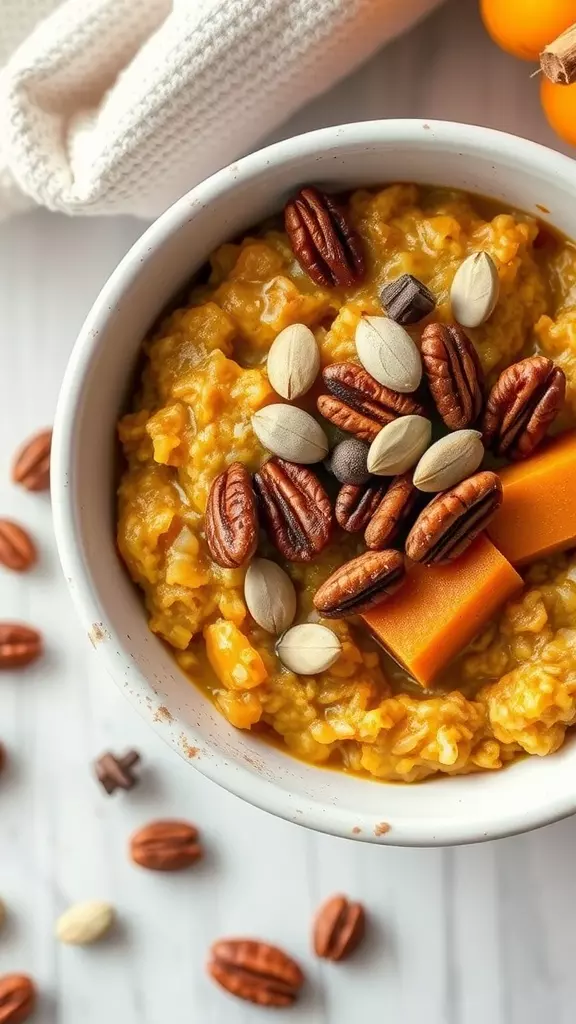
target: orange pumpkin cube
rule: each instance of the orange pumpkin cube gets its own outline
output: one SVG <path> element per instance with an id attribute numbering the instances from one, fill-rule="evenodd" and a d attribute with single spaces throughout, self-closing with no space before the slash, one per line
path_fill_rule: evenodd
<path id="1" fill-rule="evenodd" d="M 524 461 L 506 467 L 499 473 L 503 487 L 503 503 L 488 527 L 488 535 L 505 557 L 515 565 L 522 565 L 576 545 L 576 431 L 571 431 L 558 437 L 537 453 Z"/>
<path id="2" fill-rule="evenodd" d="M 505 600 L 522 587 L 523 581 L 516 571 L 485 535 L 481 535 L 455 562 L 448 565 L 427 567 L 414 564 L 410 567 L 405 584 L 393 595 L 363 615 L 364 621 L 375 637 L 390 654 L 423 687 L 430 687 L 442 669 L 472 640 Z"/>

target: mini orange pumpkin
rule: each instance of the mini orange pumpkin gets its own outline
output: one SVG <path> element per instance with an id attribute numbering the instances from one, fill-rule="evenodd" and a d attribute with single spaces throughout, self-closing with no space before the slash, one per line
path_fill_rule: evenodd
<path id="1" fill-rule="evenodd" d="M 521 59 L 536 61 L 543 49 L 576 21 L 576 0 L 481 0 L 481 14 L 489 34 L 502 49 Z"/>

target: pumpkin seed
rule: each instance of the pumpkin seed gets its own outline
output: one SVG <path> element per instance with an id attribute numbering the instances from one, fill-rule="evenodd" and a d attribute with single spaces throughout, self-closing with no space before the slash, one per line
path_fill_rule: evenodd
<path id="1" fill-rule="evenodd" d="M 63 943 L 73 945 L 86 945 L 98 941 L 110 928 L 114 919 L 114 910 L 109 903 L 95 901 L 77 904 L 69 908 L 58 920 L 56 926 L 56 937 Z"/>
<path id="2" fill-rule="evenodd" d="M 491 256 L 485 250 L 473 254 L 466 258 L 457 270 L 452 283 L 450 295 L 453 316 L 463 327 L 474 328 L 485 322 L 493 312 L 499 298 L 500 284 L 497 268 Z"/>
<path id="3" fill-rule="evenodd" d="M 368 455 L 367 466 L 370 473 L 378 475 L 391 476 L 404 473 L 417 463 L 430 443 L 432 430 L 431 421 L 419 415 L 408 415 L 394 420 L 382 428 L 372 443 Z"/>
<path id="4" fill-rule="evenodd" d="M 318 623 L 308 622 L 294 626 L 285 633 L 279 641 L 276 648 L 278 656 L 284 666 L 296 674 L 305 675 L 314 675 L 327 670 L 337 659 L 341 652 L 341 644 L 339 639 L 333 631 L 327 627 Z"/>
<path id="5" fill-rule="evenodd" d="M 279 333 L 270 348 L 267 359 L 267 370 L 270 383 L 276 392 L 282 397 L 289 400 L 295 399 L 306 393 L 312 386 L 320 370 L 320 353 L 314 334 L 306 325 L 299 323 L 287 327 Z"/>
<path id="6" fill-rule="evenodd" d="M 387 317 L 363 316 L 355 331 L 355 341 L 357 353 L 362 366 L 380 383 L 397 392 L 408 393 L 415 391 L 419 386 L 422 375 L 422 363 L 418 348 L 406 330 L 399 324 Z"/>
<path id="7" fill-rule="evenodd" d="M 292 623 L 296 613 L 296 593 L 292 581 L 286 572 L 273 561 L 262 558 L 254 558 L 246 573 L 244 588 L 245 601 L 252 618 L 267 632 L 278 635 L 284 632 Z"/>
<path id="8" fill-rule="evenodd" d="M 484 448 L 479 431 L 463 429 L 445 436 L 439 440 L 426 451 L 416 466 L 413 477 L 413 483 L 419 490 L 430 493 L 440 492 L 451 488 L 476 472 L 484 456 Z"/>
<path id="9" fill-rule="evenodd" d="M 252 418 L 252 427 L 261 444 L 275 455 L 292 462 L 300 464 L 310 464 L 318 462 L 325 458 L 328 453 L 328 442 L 323 429 L 311 415 L 297 407 L 283 404 L 272 404 L 258 411 Z"/>

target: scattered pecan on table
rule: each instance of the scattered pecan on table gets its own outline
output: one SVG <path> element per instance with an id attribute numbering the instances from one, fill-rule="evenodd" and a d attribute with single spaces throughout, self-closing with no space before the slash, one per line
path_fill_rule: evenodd
<path id="1" fill-rule="evenodd" d="M 382 551 L 368 551 L 338 568 L 320 587 L 314 595 L 313 603 L 318 612 L 326 618 L 338 618 L 358 614 L 378 604 L 386 597 L 394 593 L 405 579 L 405 562 L 402 553 L 392 549 Z"/>
<path id="2" fill-rule="evenodd" d="M 493 450 L 497 455 L 516 460 L 527 458 L 542 441 L 549 427 L 563 406 L 566 388 L 566 378 L 564 372 L 546 357 L 537 355 L 522 360 L 508 367 L 503 371 L 489 394 L 484 413 L 482 427 L 484 446 Z"/>
<path id="3" fill-rule="evenodd" d="M 11 974 L 0 977 L 0 1024 L 22 1024 L 30 1018 L 36 1006 L 36 987 L 29 976 L 22 974 Z"/>
<path id="4" fill-rule="evenodd" d="M 30 491 L 41 491 L 48 490 L 50 485 L 50 459 L 52 436 L 52 429 L 46 429 L 29 438 L 16 454 L 12 466 L 12 480 Z"/>
<path id="5" fill-rule="evenodd" d="M 219 939 L 211 948 L 208 972 L 220 986 L 236 997 L 264 1006 L 273 1007 L 287 1007 L 295 1002 L 304 983 L 303 973 L 295 961 L 280 949 L 267 943 L 251 939 Z"/>
<path id="6" fill-rule="evenodd" d="M 352 434 L 359 439 L 369 442 L 373 441 L 383 426 L 399 416 L 424 413 L 423 407 L 410 395 L 397 393 L 380 384 L 358 364 L 342 362 L 328 365 L 322 373 L 322 378 L 329 394 L 320 396 L 317 401 L 318 410 L 324 417 L 340 429 Z"/>
<path id="7" fill-rule="evenodd" d="M 362 904 L 349 900 L 345 895 L 335 895 L 326 901 L 317 912 L 313 929 L 313 946 L 317 956 L 329 960 L 338 961 L 348 958 L 360 944 L 365 932 L 365 912 Z"/>
<path id="8" fill-rule="evenodd" d="M 203 851 L 199 839 L 199 833 L 196 827 L 183 821 L 173 820 L 159 820 L 146 825 L 133 835 L 130 842 L 130 854 L 134 863 L 149 870 L 168 872 L 181 870 L 189 867 L 202 857 Z"/>
<path id="9" fill-rule="evenodd" d="M 452 430 L 464 429 L 473 425 L 481 414 L 483 398 L 483 372 L 475 347 L 459 325 L 434 323 L 426 326 L 422 334 L 421 353 L 429 387 L 439 413 L 445 424 Z"/>
<path id="10" fill-rule="evenodd" d="M 258 540 L 258 526 L 256 500 L 249 472 L 241 463 L 235 462 L 215 478 L 210 489 L 205 520 L 205 530 L 206 540 L 213 560 L 219 565 L 225 568 L 237 568 L 249 559 L 255 552 Z"/>
<path id="11" fill-rule="evenodd" d="M 33 628 L 19 623 L 0 622 L 0 670 L 26 666 L 36 660 L 42 652 L 43 647 L 42 638 L 39 632 Z"/>
<path id="12" fill-rule="evenodd" d="M 332 197 L 311 186 L 302 189 L 285 207 L 285 226 L 294 254 L 302 267 L 316 284 L 325 287 L 349 287 L 363 278 L 365 270 L 363 245 L 359 236 L 349 223 L 340 207 Z"/>
<path id="13" fill-rule="evenodd" d="M 381 550 L 389 546 L 397 537 L 402 527 L 412 512 L 420 494 L 412 481 L 412 471 L 393 478 L 391 483 L 366 527 L 365 534 L 365 541 L 368 548 L 372 550 Z"/>
<path id="14" fill-rule="evenodd" d="M 477 536 L 483 531 L 502 502 L 502 485 L 498 475 L 489 471 L 482 471 L 466 479 L 450 490 L 438 495 L 423 510 L 409 533 L 406 543 L 406 554 L 413 561 L 427 565 L 448 563 L 463 553 Z"/>
<path id="15" fill-rule="evenodd" d="M 13 521 L 6 519 L 0 519 L 0 563 L 13 571 L 24 572 L 30 569 L 35 563 L 37 559 L 36 547 L 30 535 L 26 529 Z"/>
<path id="16" fill-rule="evenodd" d="M 289 561 L 308 562 L 321 552 L 330 538 L 332 527 L 332 510 L 330 500 L 316 475 L 310 468 L 273 457 L 264 464 L 254 478 L 254 484 L 259 500 L 265 528 L 270 538 L 283 556 Z"/>
<path id="17" fill-rule="evenodd" d="M 365 484 L 358 485 L 346 484 L 341 487 L 336 498 L 335 509 L 335 517 L 341 528 L 350 533 L 363 531 L 367 526 L 385 494 L 388 487 L 388 480 L 372 476 Z"/>

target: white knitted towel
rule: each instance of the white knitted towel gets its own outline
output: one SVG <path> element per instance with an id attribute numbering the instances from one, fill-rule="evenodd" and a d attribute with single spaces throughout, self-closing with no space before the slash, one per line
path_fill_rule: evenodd
<path id="1" fill-rule="evenodd" d="M 198 181 L 255 146 L 260 139 L 304 103 L 352 70 L 388 39 L 405 29 L 440 0 L 64 0 L 0 0 L 0 216 L 36 203 L 71 214 L 130 213 L 147 217 L 155 216 Z"/>

